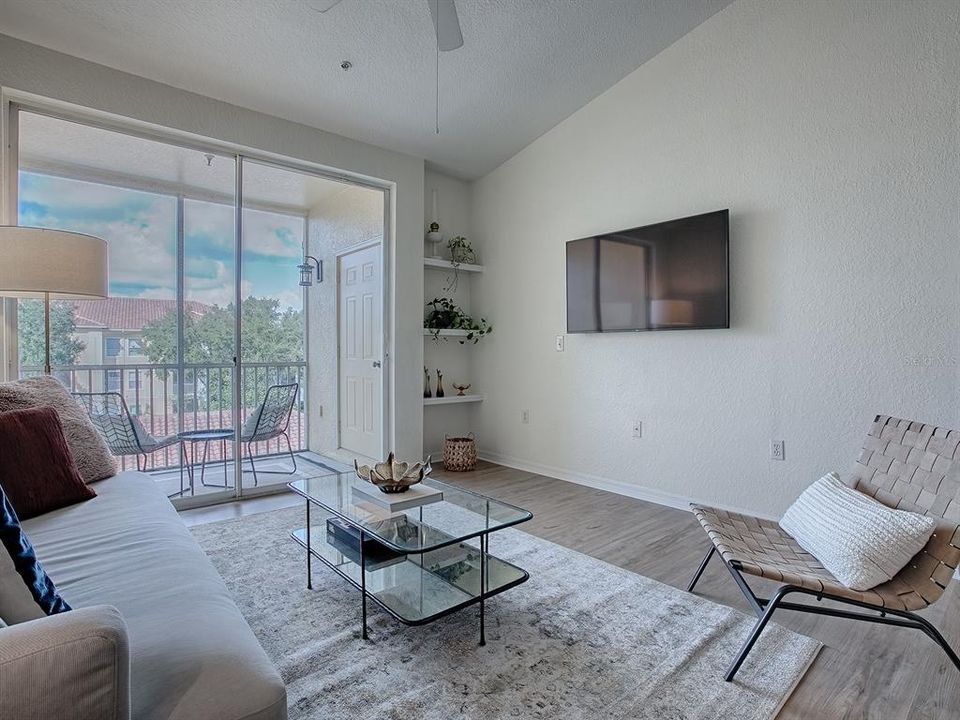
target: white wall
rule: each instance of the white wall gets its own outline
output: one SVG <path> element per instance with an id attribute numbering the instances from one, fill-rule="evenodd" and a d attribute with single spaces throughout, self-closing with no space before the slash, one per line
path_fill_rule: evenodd
<path id="1" fill-rule="evenodd" d="M 679 504 L 685 497 L 777 515 L 806 485 L 827 471 L 849 468 L 875 412 L 959 427 L 958 368 L 960 361 L 960 134 L 958 127 L 960 5 L 955 1 L 778 2 L 741 0 L 716 15 L 474 185 L 473 224 L 488 266 L 472 298 L 495 322 L 497 331 L 479 347 L 478 378 L 489 394 L 480 411 L 485 454 L 511 464 Z M 567 336 L 565 353 L 554 352 L 554 336 L 565 329 L 564 242 L 578 237 L 720 209 L 731 209 L 732 328 L 728 330 Z M 786 440 L 786 462 L 769 460 L 770 439 Z M 643 420 L 643 439 L 631 438 L 633 420 Z M 530 425 L 519 424 L 522 408 L 531 410 Z"/>
<path id="2" fill-rule="evenodd" d="M 309 251 L 324 264 L 324 282 L 312 286 L 308 291 L 309 314 L 308 381 L 310 396 L 309 411 L 310 415 L 308 447 L 317 453 L 328 453 L 339 448 L 338 337 L 338 256 L 354 247 L 381 240 L 383 235 L 383 194 L 375 190 L 354 186 L 345 186 L 342 190 L 312 208 L 308 216 L 307 239 Z"/>
<path id="3" fill-rule="evenodd" d="M 0 86 L 7 92 L 27 93 L 217 140 L 271 155 L 297 159 L 396 184 L 390 229 L 395 232 L 392 256 L 393 276 L 389 279 L 394 296 L 392 379 L 393 389 L 392 404 L 397 418 L 392 445 L 402 456 L 418 456 L 422 446 L 422 401 L 419 383 L 422 371 L 421 309 L 423 293 L 422 278 L 423 160 L 231 105 L 0 35 Z M 9 198 L 9 188 L 2 185 L 7 175 L 0 173 L 0 197 Z"/>
<path id="4" fill-rule="evenodd" d="M 425 229 L 432 220 L 432 190 L 438 190 L 438 215 L 444 241 L 462 235 L 472 242 L 482 262 L 482 249 L 470 230 L 471 200 L 470 186 L 461 180 L 427 169 L 425 173 L 424 206 Z M 471 384 L 470 393 L 483 393 L 476 379 L 474 364 L 476 347 L 471 344 L 461 345 L 456 338 L 442 338 L 438 341 L 430 337 L 424 339 L 424 362 L 430 372 L 432 393 L 436 392 L 437 369 L 443 372 L 445 393 L 448 398 L 457 394 L 452 384 Z M 479 406 L 475 404 L 430 406 L 424 408 L 424 453 L 432 453 L 435 459 L 441 458 L 445 435 L 462 436 L 477 430 Z M 424 302 L 441 297 L 450 298 L 469 313 L 480 310 L 473 306 L 471 299 L 475 274 L 461 272 L 454 288 L 450 290 L 452 274 L 446 271 L 428 269 L 424 276 Z M 449 253 L 441 246 L 442 255 L 449 260 Z M 421 395 L 423 381 L 421 376 Z"/>

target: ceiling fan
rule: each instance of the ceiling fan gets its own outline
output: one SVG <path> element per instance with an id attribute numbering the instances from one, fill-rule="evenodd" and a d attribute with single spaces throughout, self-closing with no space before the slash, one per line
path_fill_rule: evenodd
<path id="1" fill-rule="evenodd" d="M 435 132 L 438 136 L 440 132 L 440 52 L 452 51 L 462 47 L 464 43 L 455 3 L 455 0 L 427 0 L 436 35 L 436 97 Z M 341 4 L 345 0 L 315 0 L 312 4 L 313 9 L 322 14 Z M 352 65 L 345 61 L 341 66 L 347 69 Z"/>
<path id="2" fill-rule="evenodd" d="M 436 34 L 438 51 L 451 51 L 460 48 L 463 44 L 463 39 L 455 4 L 455 0 L 426 0 L 429 7 Z M 318 13 L 326 13 L 345 0 L 314 0 L 312 6 Z"/>

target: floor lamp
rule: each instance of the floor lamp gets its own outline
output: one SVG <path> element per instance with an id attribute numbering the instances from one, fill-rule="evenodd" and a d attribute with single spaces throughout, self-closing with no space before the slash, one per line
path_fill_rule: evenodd
<path id="1" fill-rule="evenodd" d="M 50 324 L 50 300 L 55 299 L 107 298 L 108 255 L 106 241 L 89 235 L 58 230 L 13 226 L 0 226 L 0 296 L 23 298 L 42 298 L 44 302 L 44 373 L 51 374 Z"/>

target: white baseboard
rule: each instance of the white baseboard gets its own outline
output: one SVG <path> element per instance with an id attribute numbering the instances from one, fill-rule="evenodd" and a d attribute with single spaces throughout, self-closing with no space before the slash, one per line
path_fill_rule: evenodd
<path id="1" fill-rule="evenodd" d="M 510 456 L 487 452 L 480 452 L 480 458 L 499 465 L 547 476 L 585 486 L 603 490 L 668 507 L 688 511 L 691 503 L 700 504 L 725 509 L 730 511 L 770 519 L 774 519 L 747 509 L 740 508 L 687 496 L 678 495 L 631 483 L 627 483 L 595 475 L 533 462 Z"/>
<path id="2" fill-rule="evenodd" d="M 550 477 L 594 488 L 677 509 L 689 511 L 690 502 L 719 507 L 735 512 L 771 519 L 776 519 L 769 516 L 759 515 L 749 510 L 706 502 L 699 502 L 693 498 L 678 495 L 585 473 L 578 472 L 532 462 L 509 456 L 487 452 L 483 452 L 478 455 L 483 460 L 507 467 Z M 953 578 L 960 580 L 960 568 L 958 568 Z M 442 459 L 442 450 L 433 455 Z"/>

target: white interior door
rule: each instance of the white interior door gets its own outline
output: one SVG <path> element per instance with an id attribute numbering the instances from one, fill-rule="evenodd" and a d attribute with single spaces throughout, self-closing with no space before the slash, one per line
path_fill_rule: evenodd
<path id="1" fill-rule="evenodd" d="M 380 244 L 339 257 L 339 304 L 340 447 L 370 458 L 382 459 L 382 360 L 382 253 Z"/>

